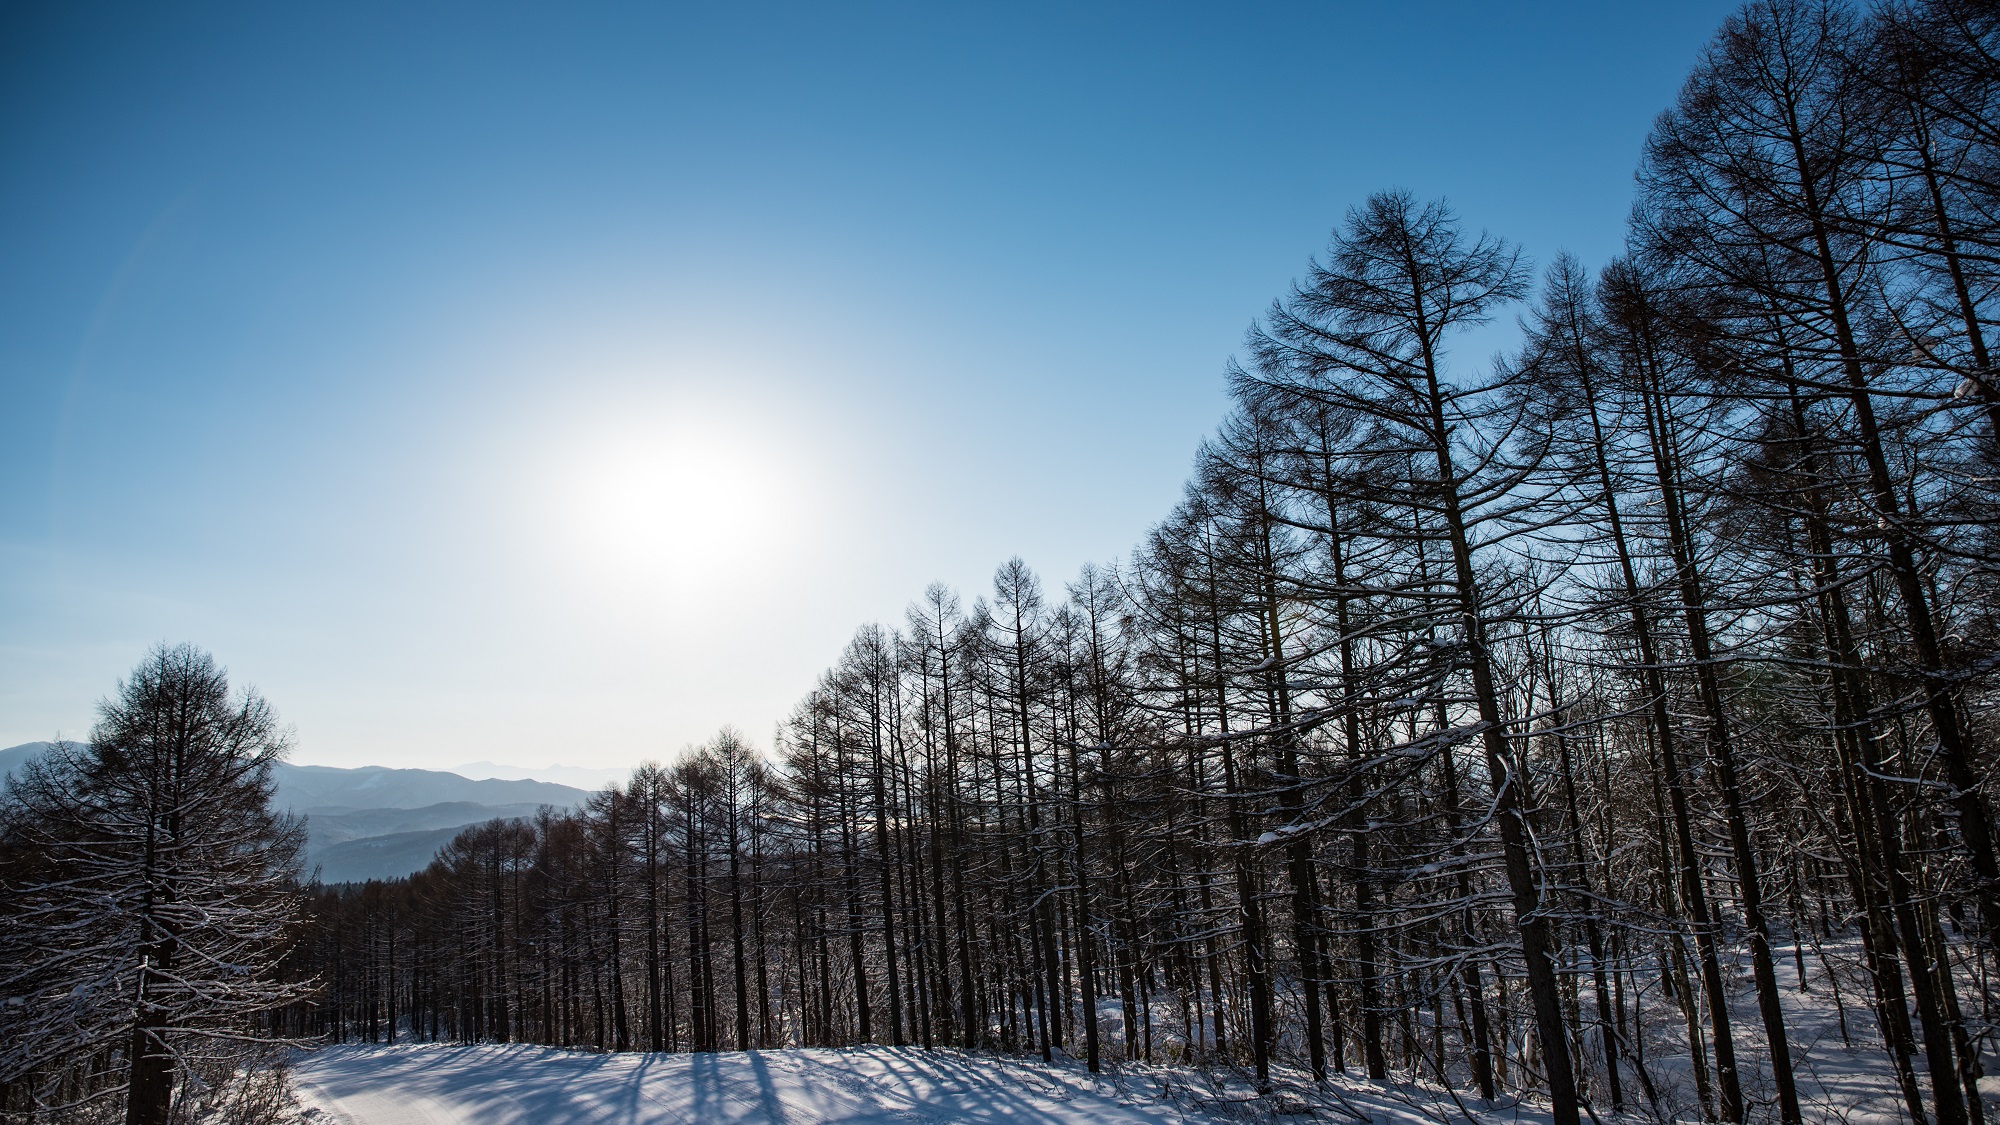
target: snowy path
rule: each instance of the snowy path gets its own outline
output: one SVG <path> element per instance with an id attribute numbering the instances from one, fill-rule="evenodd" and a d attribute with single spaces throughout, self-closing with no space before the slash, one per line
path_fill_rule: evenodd
<path id="1" fill-rule="evenodd" d="M 588 1054 L 533 1047 L 414 1045 L 391 1047 L 336 1046 L 299 1059 L 296 1075 L 301 1102 L 328 1125 L 655 1125 L 752 1123 L 878 1125 L 938 1122 L 1126 1125 L 1183 1120 L 1177 1109 L 1155 1103 L 1122 1102 L 1081 1074 L 994 1065 L 994 1061 L 907 1049 L 797 1050 L 711 1054 Z"/>

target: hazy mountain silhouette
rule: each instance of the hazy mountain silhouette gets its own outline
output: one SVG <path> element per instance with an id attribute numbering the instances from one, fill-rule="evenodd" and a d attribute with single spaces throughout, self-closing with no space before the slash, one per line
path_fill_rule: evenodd
<path id="1" fill-rule="evenodd" d="M 278 805 L 306 816 L 308 836 L 306 863 L 308 874 L 317 865 L 325 883 L 401 877 L 425 868 L 438 849 L 464 827 L 497 818 L 530 818 L 543 805 L 567 809 L 582 804 L 589 795 L 584 789 L 538 780 L 470 779 L 451 772 L 371 766 L 347 768 L 279 763 L 275 770 Z M 32 742 L 0 750 L 0 777 L 10 774 L 51 747 L 49 742 Z"/>

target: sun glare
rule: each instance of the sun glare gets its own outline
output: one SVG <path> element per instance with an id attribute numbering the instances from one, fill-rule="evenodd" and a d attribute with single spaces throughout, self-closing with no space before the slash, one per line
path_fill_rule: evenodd
<path id="1" fill-rule="evenodd" d="M 652 433 L 622 432 L 588 441 L 575 460 L 565 499 L 578 553 L 591 571 L 628 591 L 634 581 L 655 586 L 661 594 L 682 597 L 730 586 L 771 567 L 787 541 L 793 537 L 801 510 L 798 475 L 770 442 L 721 427 L 699 428 L 682 425 Z"/>

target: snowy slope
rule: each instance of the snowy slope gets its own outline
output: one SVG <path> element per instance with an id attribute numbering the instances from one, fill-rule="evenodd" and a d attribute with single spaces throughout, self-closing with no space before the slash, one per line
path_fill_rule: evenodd
<path id="1" fill-rule="evenodd" d="M 914 1049 L 790 1050 L 709 1054 L 587 1054 L 524 1045 L 332 1047 L 303 1058 L 295 1070 L 300 1098 L 315 1121 L 331 1125 L 675 1125 L 682 1122 L 878 1125 L 938 1122 L 1122 1125 L 1188 1121 L 1181 1108 L 1070 1069 L 1033 1067 L 1007 1060 Z"/>
<path id="2" fill-rule="evenodd" d="M 1491 1105 L 1397 1070 L 1381 1084 L 1341 1074 L 1320 1090 L 1296 1069 L 1281 1069 L 1273 1096 L 1258 1098 L 1241 1072 L 1120 1063 L 1117 1073 L 1093 1079 L 1073 1060 L 1049 1066 L 1016 1056 L 876 1047 L 835 1050 L 794 1049 L 710 1054 L 596 1054 L 520 1045 L 338 1046 L 300 1057 L 296 1070 L 301 1100 L 317 1125 L 523 1125 L 543 1122 L 585 1125 L 660 1125 L 683 1122 L 882 1125 L 892 1122 L 1030 1123 L 1257 1122 L 1322 1121 L 1372 1125 L 1547 1125 L 1546 1107 L 1503 1096 Z M 1803 990 L 1792 957 L 1780 957 L 1777 968 L 1806 1121 L 1831 1125 L 1888 1125 L 1907 1121 L 1888 1061 L 1881 1049 L 1851 942 L 1828 943 L 1825 961 L 1808 952 Z M 1603 1122 L 1701 1121 L 1679 1025 L 1656 995 L 1648 999 L 1647 1068 L 1661 1103 L 1648 1106 L 1628 1068 L 1624 1077 L 1629 1114 L 1615 1117 L 1598 1106 Z M 1732 964 L 1733 1016 L 1754 1122 L 1776 1119 L 1747 964 Z M 1987 1121 L 2000 1119 L 2000 1075 L 1982 1080 Z"/>

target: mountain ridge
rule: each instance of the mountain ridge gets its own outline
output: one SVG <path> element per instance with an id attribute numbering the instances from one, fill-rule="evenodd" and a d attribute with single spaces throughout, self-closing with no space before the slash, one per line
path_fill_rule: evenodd
<path id="1" fill-rule="evenodd" d="M 424 869 L 441 846 L 465 828 L 494 819 L 526 819 L 545 806 L 563 809 L 578 807 L 590 798 L 589 791 L 559 783 L 528 779 L 474 779 L 446 771 L 376 766 L 334 767 L 279 762 L 273 772 L 277 785 L 274 806 L 305 816 L 308 840 L 304 862 L 308 874 L 317 869 L 323 883 L 351 882 L 402 877 Z M 0 749 L 0 788 L 7 776 L 54 745 L 42 740 Z"/>

